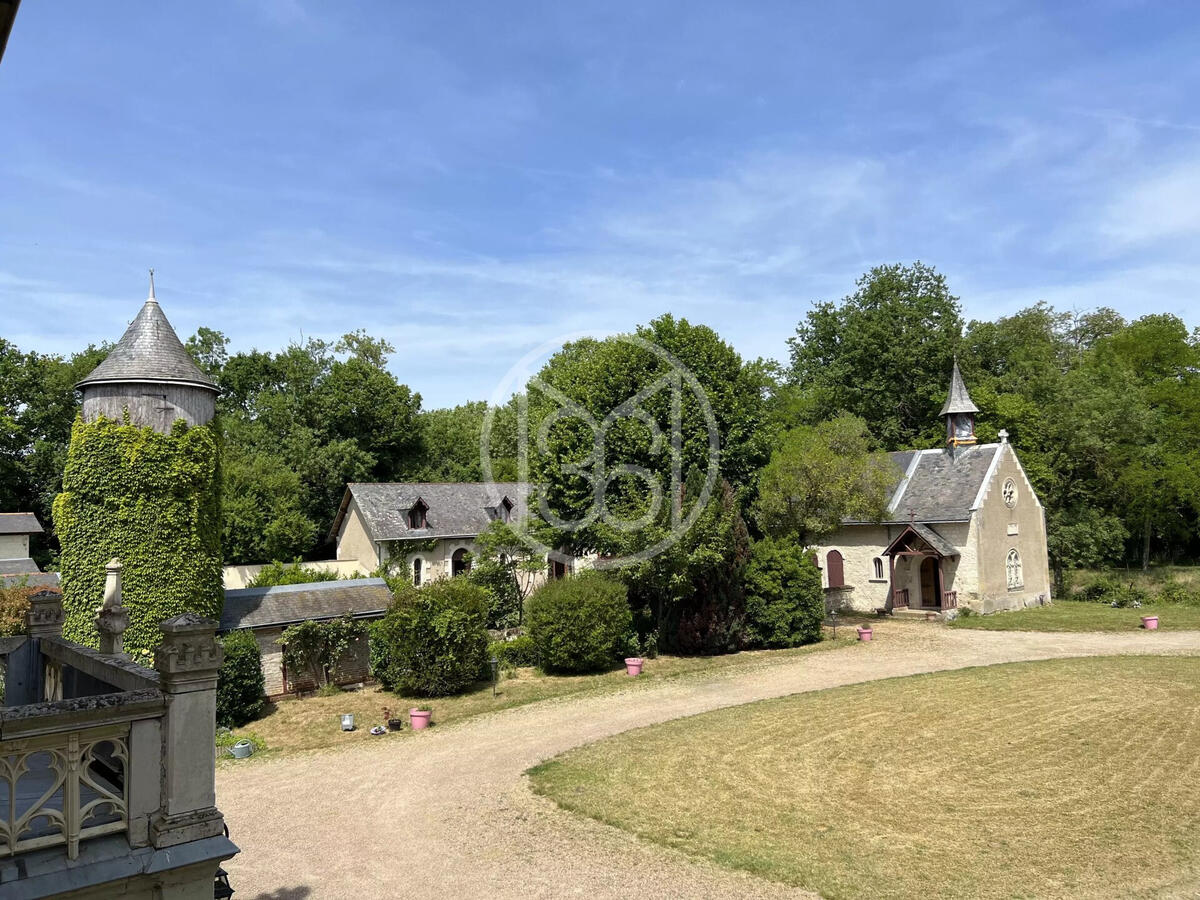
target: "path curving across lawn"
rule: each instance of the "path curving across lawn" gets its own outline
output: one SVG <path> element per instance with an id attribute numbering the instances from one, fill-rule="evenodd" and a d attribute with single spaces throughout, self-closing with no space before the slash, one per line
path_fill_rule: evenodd
<path id="1" fill-rule="evenodd" d="M 242 852 L 226 865 L 240 900 L 305 900 L 309 898 L 438 897 L 457 898 L 812 897 L 802 890 L 723 868 L 564 811 L 531 791 L 525 770 L 570 749 L 642 726 L 763 699 L 898 676 L 1023 660 L 1111 654 L 1200 654 L 1200 632 L 1097 634 L 991 633 L 906 623 L 882 623 L 875 642 L 800 657 L 786 663 L 671 680 L 629 691 L 538 703 L 437 728 L 408 740 L 365 743 L 343 750 L 307 753 L 222 768 L 218 774 L 218 803 Z"/>

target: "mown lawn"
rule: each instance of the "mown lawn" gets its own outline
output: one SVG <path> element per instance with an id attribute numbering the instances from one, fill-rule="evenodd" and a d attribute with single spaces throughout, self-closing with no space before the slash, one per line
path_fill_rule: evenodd
<path id="1" fill-rule="evenodd" d="M 726 709 L 635 731 L 579 749 L 531 770 L 533 787 L 560 805 L 670 847 L 832 898 L 1095 898 L 1200 895 L 1200 657 L 1118 657 L 1013 664 L 875 682 Z"/>
<path id="2" fill-rule="evenodd" d="M 958 618 L 949 623 L 950 627 L 1005 631 L 1125 631 L 1139 629 L 1143 615 L 1159 615 L 1159 628 L 1165 630 L 1200 630 L 1200 607 L 1160 604 L 1152 604 L 1137 608 L 1115 609 L 1105 604 L 1062 600 L 1046 606 L 980 616 L 976 615 Z"/>
<path id="3" fill-rule="evenodd" d="M 855 639 L 853 627 L 839 628 L 836 640 L 830 637 L 817 644 L 789 650 L 751 651 L 713 657 L 687 657 L 663 656 L 646 661 L 642 675 L 635 679 L 626 675 L 624 667 L 600 674 L 579 676 L 547 675 L 533 668 L 522 668 L 509 675 L 502 672 L 494 698 L 491 683 L 482 683 L 460 696 L 429 699 L 397 695 L 372 686 L 331 696 L 310 696 L 286 700 L 270 705 L 267 715 L 236 731 L 235 736 L 254 735 L 265 744 L 267 756 L 335 747 L 363 740 L 394 740 L 408 736 L 408 710 L 413 707 L 431 709 L 433 725 L 443 725 L 476 715 L 544 700 L 589 692 L 625 689 L 665 679 L 715 673 L 721 670 L 778 664 L 806 654 L 853 643 Z M 402 732 L 379 737 L 368 734 L 371 726 L 384 723 L 383 709 L 385 705 L 406 721 Z M 340 716 L 344 713 L 355 714 L 356 731 L 340 731 Z"/>

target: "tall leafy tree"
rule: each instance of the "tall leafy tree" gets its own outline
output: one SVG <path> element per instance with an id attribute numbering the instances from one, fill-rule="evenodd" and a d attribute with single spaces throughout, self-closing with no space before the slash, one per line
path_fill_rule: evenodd
<path id="1" fill-rule="evenodd" d="M 953 358 L 959 347 L 963 325 L 959 299 L 950 293 L 945 277 L 930 266 L 917 262 L 910 265 L 894 264 L 877 266 L 857 280 L 857 290 L 838 303 L 819 302 L 809 311 L 789 342 L 791 357 L 790 381 L 808 396 L 804 406 L 812 418 L 803 425 L 826 419 L 844 411 L 860 417 L 888 450 L 923 445 L 935 440 L 941 431 L 937 414 L 945 397 Z"/>

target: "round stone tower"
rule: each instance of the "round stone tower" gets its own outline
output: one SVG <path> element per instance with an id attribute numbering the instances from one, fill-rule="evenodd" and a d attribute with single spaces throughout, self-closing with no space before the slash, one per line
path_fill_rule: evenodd
<path id="1" fill-rule="evenodd" d="M 181 418 L 190 426 L 207 424 L 213 419 L 218 389 L 214 381 L 202 372 L 185 349 L 157 302 L 151 273 L 150 294 L 141 310 L 104 361 L 89 375 L 77 384 L 82 393 L 82 415 L 89 423 L 101 415 L 120 422 L 127 409 L 133 425 L 153 428 L 162 433 L 169 432 L 174 421 Z"/>

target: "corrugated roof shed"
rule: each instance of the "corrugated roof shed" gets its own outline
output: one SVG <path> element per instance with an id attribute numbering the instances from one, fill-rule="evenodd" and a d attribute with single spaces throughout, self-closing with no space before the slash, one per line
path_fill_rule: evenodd
<path id="1" fill-rule="evenodd" d="M 506 497 L 513 505 L 511 517 L 514 521 L 526 516 L 529 485 L 517 482 L 491 483 L 458 482 L 454 483 L 350 483 L 332 526 L 331 533 L 336 536 L 352 497 L 361 511 L 368 534 L 373 541 L 476 536 L 499 516 L 499 508 Z M 419 498 L 427 507 L 426 528 L 414 529 L 409 527 L 408 514 Z"/>
<path id="2" fill-rule="evenodd" d="M 219 627 L 222 632 L 240 629 L 286 625 L 308 620 L 327 620 L 343 616 L 368 617 L 384 614 L 393 596 L 382 578 L 365 578 L 259 588 L 227 590 Z"/>
<path id="3" fill-rule="evenodd" d="M 12 513 L 0 513 L 0 534 L 38 534 L 43 533 L 43 529 L 35 514 L 30 512 L 16 512 Z"/>

